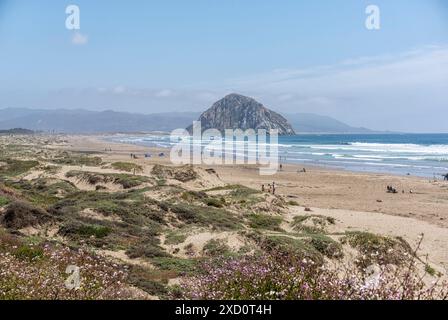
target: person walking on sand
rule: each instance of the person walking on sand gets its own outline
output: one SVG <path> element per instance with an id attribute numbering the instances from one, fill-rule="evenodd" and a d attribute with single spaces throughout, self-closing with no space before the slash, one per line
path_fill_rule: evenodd
<path id="1" fill-rule="evenodd" d="M 272 194 L 275 195 L 275 182 L 273 182 L 272 185 Z"/>
<path id="2" fill-rule="evenodd" d="M 262 192 L 265 192 L 265 186 L 266 185 L 262 184 Z"/>

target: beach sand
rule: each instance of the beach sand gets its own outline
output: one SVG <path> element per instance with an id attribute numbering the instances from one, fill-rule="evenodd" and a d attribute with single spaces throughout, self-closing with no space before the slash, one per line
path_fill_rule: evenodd
<path id="1" fill-rule="evenodd" d="M 335 218 L 338 222 L 334 232 L 355 231 L 366 231 L 388 236 L 401 237 L 408 241 L 411 246 L 415 246 L 419 241 L 421 234 L 425 234 L 420 253 L 428 256 L 428 261 L 442 271 L 448 269 L 448 182 L 430 180 L 418 177 L 381 174 L 358 173 L 310 166 L 284 164 L 282 170 L 272 176 L 261 176 L 256 166 L 242 165 L 220 166 L 196 166 L 203 169 L 213 168 L 224 184 L 239 184 L 259 190 L 263 184 L 267 187 L 269 183 L 276 182 L 276 194 L 287 200 L 296 202 L 298 206 L 290 206 L 284 217 L 287 221 L 291 221 L 295 215 L 318 214 Z M 103 136 L 77 136 L 63 136 L 63 143 L 49 143 L 46 148 L 90 153 L 96 153 L 107 162 L 123 161 L 136 163 L 143 167 L 143 174 L 149 174 L 155 164 L 170 165 L 169 150 L 149 148 L 137 145 L 112 142 L 105 140 Z M 386 185 L 392 185 L 398 190 L 397 194 L 386 193 Z M 152 153 L 152 158 L 144 158 L 145 153 Z M 84 170 L 105 170 L 91 167 Z M 130 153 L 137 155 L 137 159 L 131 158 Z M 165 157 L 157 156 L 164 151 Z M 71 169 L 62 167 L 62 172 Z M 305 167 L 307 172 L 299 172 Z M 216 181 L 211 181 L 211 185 L 216 184 Z M 304 208 L 310 209 L 311 213 Z"/>

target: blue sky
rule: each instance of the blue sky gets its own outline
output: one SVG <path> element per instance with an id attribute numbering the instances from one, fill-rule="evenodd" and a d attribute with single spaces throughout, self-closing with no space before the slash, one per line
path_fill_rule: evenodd
<path id="1" fill-rule="evenodd" d="M 412 131 L 448 131 L 445 121 L 448 113 L 448 2 L 441 0 L 337 0 L 333 1 L 195 0 L 160 1 L 52 0 L 29 1 L 21 0 L 0 0 L 0 107 L 65 108 L 111 109 L 130 112 L 195 111 L 203 110 L 224 94 L 236 91 L 253 97 L 280 112 L 313 112 L 336 117 L 355 125 L 381 129 Z M 65 8 L 71 4 L 79 5 L 81 12 L 81 29 L 76 32 L 65 29 Z M 373 31 L 365 29 L 365 8 L 370 4 L 376 4 L 381 10 L 381 29 Z"/>

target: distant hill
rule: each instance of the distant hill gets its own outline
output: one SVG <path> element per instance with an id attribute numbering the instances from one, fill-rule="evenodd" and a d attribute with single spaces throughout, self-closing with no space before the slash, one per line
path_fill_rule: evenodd
<path id="1" fill-rule="evenodd" d="M 303 133 L 356 133 L 360 134 L 364 133 L 366 134 L 375 132 L 369 129 L 360 127 L 359 128 L 350 126 L 342 122 L 328 116 L 324 116 L 308 113 L 297 113 L 295 114 L 284 114 L 288 119 L 295 130 L 298 134 Z"/>
<path id="2" fill-rule="evenodd" d="M 178 128 L 185 128 L 191 125 L 193 121 L 198 119 L 202 115 L 198 112 L 180 112 L 149 114 L 143 114 L 109 111 L 89 111 L 80 109 L 74 110 L 60 109 L 56 110 L 15 108 L 0 109 L 0 130 L 8 130 L 12 128 L 24 128 L 35 131 L 51 131 L 69 133 L 93 133 L 128 132 L 171 131 Z M 352 127 L 333 118 L 309 113 L 298 113 L 294 114 L 283 114 L 297 134 L 304 133 L 376 133 L 368 129 Z"/>
<path id="3" fill-rule="evenodd" d="M 0 130 L 0 135 L 12 135 L 10 134 L 19 135 L 25 135 L 34 134 L 35 132 L 31 130 L 20 128 L 15 128 L 11 129 L 5 130 Z"/>
<path id="4" fill-rule="evenodd" d="M 198 119 L 201 123 L 202 130 L 212 129 L 216 129 L 223 132 L 227 129 L 239 129 L 243 130 L 252 129 L 256 130 L 263 129 L 268 132 L 272 129 L 278 130 L 279 135 L 295 135 L 293 128 L 283 116 L 267 108 L 263 105 L 252 98 L 237 94 L 230 94 L 216 102 L 206 111 Z M 192 133 L 192 126 L 190 125 L 187 130 Z"/>
<path id="5" fill-rule="evenodd" d="M 193 122 L 200 114 L 193 112 L 180 113 L 163 113 L 146 115 L 122 112 L 106 111 L 99 112 L 95 111 L 80 110 L 66 110 L 62 109 L 54 110 L 12 109 L 0 109 L 0 129 L 6 129 L 18 127 L 22 127 L 34 130 L 70 133 L 132 132 L 165 131 L 170 131 L 177 128 L 184 128 Z"/>

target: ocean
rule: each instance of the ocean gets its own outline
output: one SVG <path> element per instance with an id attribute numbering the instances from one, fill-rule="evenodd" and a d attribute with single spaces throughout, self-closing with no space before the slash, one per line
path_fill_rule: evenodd
<path id="1" fill-rule="evenodd" d="M 301 135 L 279 137 L 279 154 L 282 162 L 329 167 L 361 172 L 382 173 L 401 175 L 412 175 L 424 177 L 436 177 L 441 180 L 441 174 L 448 174 L 448 134 L 305 134 Z M 124 136 L 118 135 L 108 138 L 115 141 L 149 146 L 168 147 L 172 146 L 169 135 L 149 135 Z"/>

